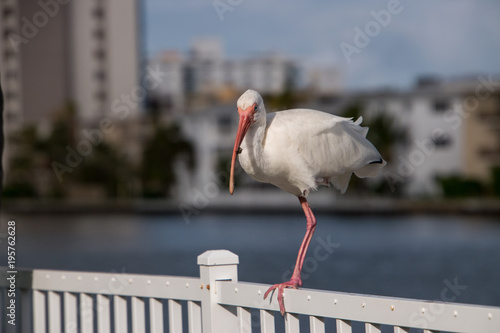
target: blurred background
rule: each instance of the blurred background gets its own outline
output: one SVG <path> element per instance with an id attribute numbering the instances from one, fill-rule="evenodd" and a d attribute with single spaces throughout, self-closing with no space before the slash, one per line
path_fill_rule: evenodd
<path id="1" fill-rule="evenodd" d="M 318 216 L 318 228 L 311 247 L 324 246 L 329 255 L 320 260 L 311 254 L 304 287 L 440 300 L 449 283 L 461 285 L 452 301 L 500 305 L 500 247 L 500 2 L 483 0 L 333 2 L 194 0 L 176 2 L 155 0 L 35 1 L 6 0 L 0 3 L 0 69 L 4 100 L 3 127 L 5 141 L 3 153 L 2 233 L 8 220 L 15 220 L 18 227 L 18 267 L 166 274 L 197 275 L 196 256 L 209 249 L 227 248 L 240 256 L 240 280 L 273 284 L 287 278 L 305 230 L 305 220 L 296 198 L 269 185 L 257 183 L 238 168 L 235 193 L 232 197 L 227 190 L 231 152 L 238 123 L 235 100 L 249 87 L 262 93 L 268 111 L 296 108 L 311 108 L 347 117 L 364 117 L 363 125 L 371 128 L 367 136 L 389 163 L 380 177 L 367 180 L 352 179 L 347 193 L 342 196 L 331 188 L 310 194 L 310 204 Z"/>

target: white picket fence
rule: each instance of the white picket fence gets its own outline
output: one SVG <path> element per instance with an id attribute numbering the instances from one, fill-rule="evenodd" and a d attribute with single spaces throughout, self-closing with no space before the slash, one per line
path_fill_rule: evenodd
<path id="1" fill-rule="evenodd" d="M 11 310 L 6 308 L 9 304 L 7 270 L 3 269 L 0 284 L 2 290 L 0 328 L 1 332 L 70 333 L 76 332 L 93 333 L 187 332 L 194 333 L 246 333 L 255 332 L 268 333 L 276 331 L 277 321 L 284 321 L 285 332 L 300 332 L 301 327 L 312 333 L 326 332 L 325 321 L 334 321 L 337 333 L 352 332 L 351 322 L 362 322 L 355 327 L 367 333 L 384 332 L 433 332 L 500 333 L 500 307 L 491 307 L 375 296 L 307 289 L 285 290 L 285 306 L 288 312 L 282 320 L 275 294 L 271 301 L 262 298 L 269 285 L 238 282 L 237 274 L 238 256 L 226 250 L 206 251 L 198 257 L 200 278 L 125 274 L 119 273 L 100 273 L 42 270 L 23 271 L 16 274 L 16 292 L 15 326 L 9 324 Z"/>

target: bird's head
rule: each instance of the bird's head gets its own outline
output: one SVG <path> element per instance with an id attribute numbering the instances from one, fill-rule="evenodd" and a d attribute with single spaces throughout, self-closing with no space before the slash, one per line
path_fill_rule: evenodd
<path id="1" fill-rule="evenodd" d="M 250 111 L 253 113 L 254 121 L 261 117 L 266 113 L 262 97 L 257 91 L 249 89 L 243 93 L 240 97 L 237 102 L 238 113 L 239 113 L 241 119 L 242 114 L 249 113 Z"/>
<path id="2" fill-rule="evenodd" d="M 237 107 L 239 115 L 239 124 L 235 142 L 233 151 L 230 175 L 230 180 L 229 189 L 232 195 L 234 191 L 234 167 L 236 159 L 240 149 L 240 146 L 250 126 L 260 120 L 265 118 L 266 113 L 262 97 L 260 95 L 257 91 L 249 89 L 241 95 L 237 102 Z"/>

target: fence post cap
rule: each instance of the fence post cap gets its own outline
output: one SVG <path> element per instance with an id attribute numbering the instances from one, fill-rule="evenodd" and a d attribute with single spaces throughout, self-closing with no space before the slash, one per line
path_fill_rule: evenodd
<path id="1" fill-rule="evenodd" d="M 234 265 L 239 263 L 239 256 L 227 250 L 209 250 L 198 256 L 198 265 L 212 266 L 225 265 Z"/>

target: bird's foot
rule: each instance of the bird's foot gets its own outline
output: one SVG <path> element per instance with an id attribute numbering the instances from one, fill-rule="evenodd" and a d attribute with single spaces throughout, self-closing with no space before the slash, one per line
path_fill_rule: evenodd
<path id="1" fill-rule="evenodd" d="M 300 279 L 295 279 L 293 278 L 289 281 L 277 284 L 274 285 L 269 288 L 264 295 L 264 299 L 266 299 L 268 295 L 272 292 L 274 293 L 274 289 L 278 291 L 277 299 L 279 304 L 281 315 L 284 316 L 285 310 L 283 297 L 283 293 L 285 288 L 289 288 L 298 289 L 298 288 L 302 283 Z M 272 294 L 271 297 L 272 299 Z"/>

